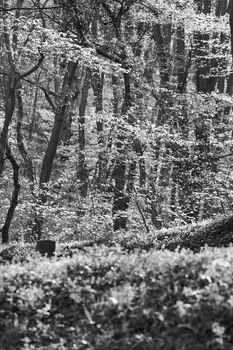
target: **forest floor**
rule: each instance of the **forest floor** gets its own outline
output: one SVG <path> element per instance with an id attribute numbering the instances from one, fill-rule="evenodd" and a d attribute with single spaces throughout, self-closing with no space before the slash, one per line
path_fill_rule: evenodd
<path id="1" fill-rule="evenodd" d="M 233 349 L 233 298 L 232 294 L 233 282 L 233 217 L 223 217 L 217 220 L 205 222 L 142 234 L 134 232 L 120 232 L 110 239 L 99 239 L 95 241 L 85 241 L 57 244 L 56 255 L 51 258 L 43 257 L 36 253 L 34 244 L 11 244 L 0 247 L 0 350 L 27 350 L 31 349 L 50 350 L 94 349 L 99 350 L 153 350 L 168 350 Z"/>

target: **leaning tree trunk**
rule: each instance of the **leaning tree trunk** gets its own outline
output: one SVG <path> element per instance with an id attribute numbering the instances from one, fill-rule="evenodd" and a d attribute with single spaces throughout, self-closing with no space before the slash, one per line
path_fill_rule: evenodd
<path id="1" fill-rule="evenodd" d="M 51 176 L 52 169 L 54 160 L 56 155 L 57 149 L 60 139 L 61 132 L 65 118 L 67 108 L 69 103 L 70 97 L 70 93 L 73 83 L 75 76 L 76 69 L 78 64 L 70 61 L 67 66 L 67 70 L 64 77 L 61 96 L 61 101 L 57 107 L 55 112 L 54 123 L 50 139 L 43 159 L 39 183 L 40 192 L 38 196 L 38 205 L 43 207 L 47 200 L 46 192 L 46 188 Z M 43 217 L 39 213 L 35 219 L 34 226 L 32 230 L 32 239 L 40 239 L 42 233 Z"/>
<path id="2" fill-rule="evenodd" d="M 12 166 L 13 170 L 13 181 L 14 187 L 11 199 L 10 204 L 3 227 L 1 228 L 2 238 L 2 243 L 8 243 L 9 239 L 9 230 L 11 225 L 15 210 L 18 204 L 18 199 L 21 186 L 19 182 L 19 166 L 11 151 L 10 147 L 6 144 L 6 156 L 7 158 L 10 162 Z"/>

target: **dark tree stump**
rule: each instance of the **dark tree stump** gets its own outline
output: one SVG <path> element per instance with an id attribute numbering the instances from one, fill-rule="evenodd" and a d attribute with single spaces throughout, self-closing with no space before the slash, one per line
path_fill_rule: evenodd
<path id="1" fill-rule="evenodd" d="M 38 240 L 36 246 L 36 251 L 39 251 L 40 254 L 44 256 L 50 257 L 54 255 L 55 251 L 56 245 L 55 241 L 51 240 Z"/>

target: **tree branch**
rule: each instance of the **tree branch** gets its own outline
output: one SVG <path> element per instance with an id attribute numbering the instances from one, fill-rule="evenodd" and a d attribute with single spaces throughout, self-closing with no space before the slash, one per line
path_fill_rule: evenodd
<path id="1" fill-rule="evenodd" d="M 50 105 L 51 105 L 51 106 L 54 111 L 56 107 L 55 106 L 50 96 L 51 95 L 57 98 L 59 96 L 54 92 L 49 90 L 38 84 L 34 82 L 29 79 L 21 79 L 23 80 L 34 86 L 36 86 L 44 93 L 45 97 Z"/>
<path id="2" fill-rule="evenodd" d="M 150 231 L 150 230 L 146 222 L 146 219 L 144 215 L 141 207 L 139 202 L 138 201 L 137 196 L 137 192 L 133 184 L 133 189 L 135 193 L 135 202 L 139 212 L 142 218 L 143 222 L 144 225 L 147 233 L 151 232 Z"/>
<path id="3" fill-rule="evenodd" d="M 27 72 L 23 74 L 18 77 L 20 79 L 22 79 L 30 75 L 36 71 L 40 66 L 43 62 L 45 57 L 43 53 L 39 51 L 40 55 L 40 57 L 36 65 Z"/>
<path id="4" fill-rule="evenodd" d="M 21 8 L 19 7 L 14 7 L 8 8 L 0 7 L 0 12 L 9 12 L 18 10 L 29 11 L 40 11 L 41 9 L 42 8 L 26 7 Z M 63 7 L 61 6 L 51 6 L 49 7 L 43 7 L 43 10 L 48 10 L 59 9 Z"/>
<path id="5" fill-rule="evenodd" d="M 214 156 L 213 159 L 217 160 L 228 157 L 229 156 L 233 156 L 233 153 L 230 153 L 225 155 L 219 156 Z"/>

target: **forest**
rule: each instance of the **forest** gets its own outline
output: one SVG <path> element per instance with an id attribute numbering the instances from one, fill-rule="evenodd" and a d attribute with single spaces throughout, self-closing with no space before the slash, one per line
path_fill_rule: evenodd
<path id="1" fill-rule="evenodd" d="M 0 350 L 85 350 L 153 350 L 233 350 L 232 248 L 233 238 L 233 77 L 232 63 L 233 43 L 233 0 L 0 0 L 0 237 Z M 51 259 L 35 252 L 36 243 L 42 240 L 56 241 L 56 254 Z"/>

